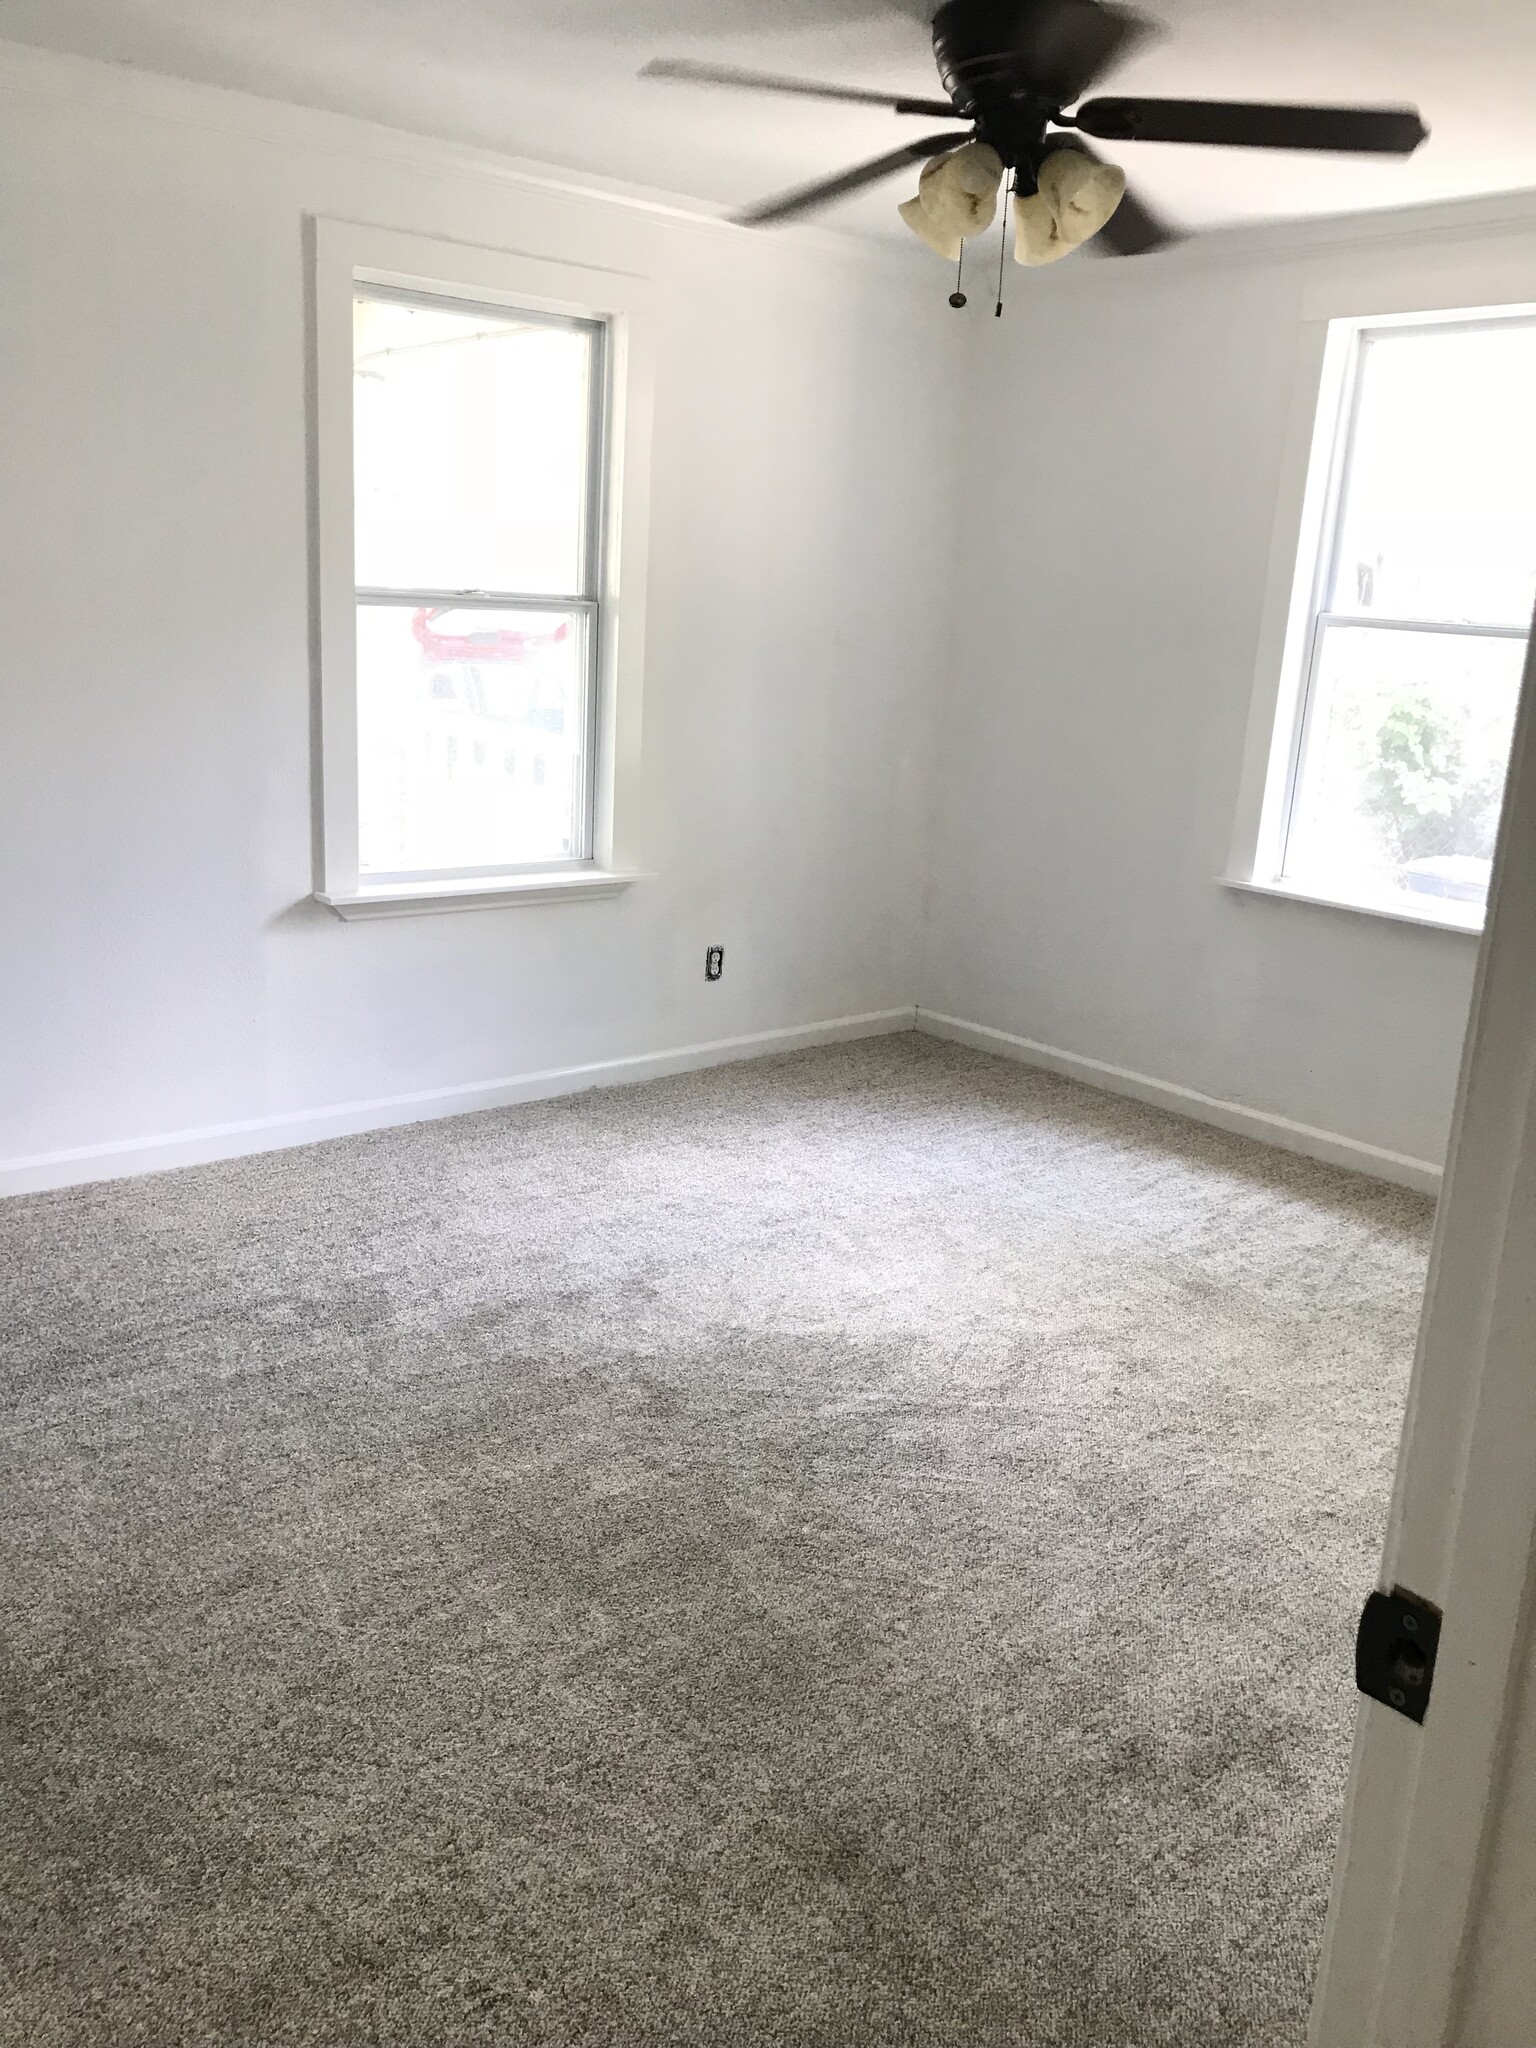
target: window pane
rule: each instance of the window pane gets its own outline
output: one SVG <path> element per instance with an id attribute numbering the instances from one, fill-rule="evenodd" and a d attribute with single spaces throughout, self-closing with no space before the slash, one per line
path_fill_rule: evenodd
<path id="1" fill-rule="evenodd" d="M 490 868 L 584 858 L 585 616 L 500 609 L 433 610 L 402 605 L 358 606 L 359 872 L 370 875 Z"/>
<path id="2" fill-rule="evenodd" d="M 1504 321 L 1481 327 L 1443 327 L 1415 332 L 1380 331 L 1365 339 L 1329 610 L 1404 618 L 1528 625 L 1536 595 L 1536 323 Z"/>
<path id="3" fill-rule="evenodd" d="M 1522 641 L 1324 624 L 1307 715 L 1305 742 L 1285 857 L 1284 878 L 1352 899 L 1424 904 L 1428 898 L 1473 906 L 1484 903 L 1524 656 Z"/>
<path id="4" fill-rule="evenodd" d="M 358 295 L 354 302 L 354 436 L 356 576 L 361 587 L 585 596 L 584 534 L 593 329 L 527 322 L 497 309 L 425 306 Z"/>

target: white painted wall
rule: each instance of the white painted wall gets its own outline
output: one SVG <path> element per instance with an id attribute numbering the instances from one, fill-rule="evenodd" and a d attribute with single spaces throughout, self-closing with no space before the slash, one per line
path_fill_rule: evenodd
<path id="1" fill-rule="evenodd" d="M 927 1008 L 1436 1165 L 1444 1155 L 1476 950 L 1469 937 L 1221 888 L 1233 828 L 1302 318 L 1322 279 L 1400 291 L 1405 274 L 1429 288 L 1453 281 L 1465 304 L 1536 295 L 1536 213 L 1529 201 L 1212 238 L 1148 264 L 1079 261 L 1010 280 L 1006 317 L 968 319 L 970 416 L 964 492 L 958 652 L 945 699 L 920 1003 Z"/>
<path id="2" fill-rule="evenodd" d="M 947 567 L 929 543 L 952 515 L 958 339 L 942 294 L 899 253 L 828 235 L 752 236 L 654 208 L 543 189 L 495 162 L 342 120 L 0 44 L 0 434 L 0 615 L 5 619 L 0 805 L 5 967 L 0 979 L 0 1161 L 320 1111 L 912 1004 L 932 703 L 945 651 Z M 644 881 L 618 901 L 343 924 L 308 900 L 312 879 L 302 219 L 311 212 L 651 273 L 660 301 L 645 719 Z M 726 943 L 726 979 L 704 984 L 703 950 Z M 61 1163 L 55 1177 L 87 1177 L 111 1158 Z"/>
<path id="3" fill-rule="evenodd" d="M 1473 961 L 1467 938 L 1223 890 L 1301 308 L 1319 270 L 1379 261 L 1462 268 L 1471 298 L 1512 254 L 1536 298 L 1536 217 L 1516 205 L 1212 238 L 1152 265 L 1081 262 L 1010 279 L 1008 317 L 956 320 L 920 254 L 818 233 L 752 236 L 346 120 L 0 44 L 0 175 L 6 190 L 0 305 L 0 596 L 6 621 L 0 804 L 7 973 L 0 980 L 0 1163 L 44 1159 L 21 1180 L 150 1163 L 166 1134 L 224 1130 L 227 1148 L 410 1112 L 412 1098 L 526 1076 L 913 1005 L 1434 1164 L 1442 1153 Z M 619 900 L 343 926 L 313 904 L 301 222 L 312 211 L 653 273 L 662 300 L 645 720 L 644 883 Z M 725 982 L 705 986 L 700 955 L 716 939 L 728 946 Z"/>

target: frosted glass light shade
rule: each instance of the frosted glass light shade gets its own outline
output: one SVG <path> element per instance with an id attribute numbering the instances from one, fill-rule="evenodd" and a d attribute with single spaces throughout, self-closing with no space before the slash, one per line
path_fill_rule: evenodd
<path id="1" fill-rule="evenodd" d="M 918 195 L 898 207 L 903 220 L 933 252 L 952 262 L 958 259 L 963 241 L 984 232 L 995 219 L 997 194 L 1004 175 L 1004 165 L 996 151 L 986 144 L 970 143 L 953 152 L 929 160 L 921 172 Z"/>
<path id="2" fill-rule="evenodd" d="M 1126 182 L 1124 172 L 1117 166 L 1099 162 L 1074 149 L 1066 148 L 1054 152 L 1040 165 L 1037 193 L 1015 197 L 1015 258 L 1021 264 L 1036 266 L 1056 261 L 1082 245 L 1108 221 L 1123 197 Z"/>

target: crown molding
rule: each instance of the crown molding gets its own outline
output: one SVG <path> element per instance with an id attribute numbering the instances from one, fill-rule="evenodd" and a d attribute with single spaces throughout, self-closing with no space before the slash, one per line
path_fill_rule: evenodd
<path id="1" fill-rule="evenodd" d="M 734 228 L 724 209 L 689 197 L 568 169 L 485 147 L 452 141 L 302 103 L 279 100 L 220 85 L 9 40 L 0 40 L 0 91 L 126 113 L 228 137 L 231 133 L 279 147 L 296 144 L 366 156 L 423 169 L 464 174 L 543 194 L 598 201 L 643 213 L 705 226 Z"/>
<path id="2" fill-rule="evenodd" d="M 1524 189 L 1368 212 L 1291 218 L 1207 228 L 1149 259 L 1109 260 L 1086 252 L 1032 275 L 1041 294 L 1096 294 L 1168 284 L 1201 272 L 1306 264 L 1405 251 L 1462 251 L 1529 245 L 1536 296 L 1536 190 Z"/>
<path id="3" fill-rule="evenodd" d="M 0 38 L 0 94 L 162 123 L 225 139 L 234 136 L 288 153 L 300 149 L 342 154 L 434 175 L 460 176 L 522 194 L 612 209 L 673 228 L 737 237 L 755 233 L 732 220 L 724 206 L 657 188 L 591 174 L 486 147 L 453 141 L 302 103 L 280 100 L 202 81 Z M 809 223 L 776 231 L 781 239 L 867 265 L 908 270 L 903 242 Z"/>

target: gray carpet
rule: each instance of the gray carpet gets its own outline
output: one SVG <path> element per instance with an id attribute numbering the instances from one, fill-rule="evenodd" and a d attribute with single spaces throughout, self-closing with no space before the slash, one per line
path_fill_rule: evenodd
<path id="1" fill-rule="evenodd" d="M 0 1238 L 9 1290 L 0 1484 L 5 1792 L 0 1817 L 0 2040 L 36 2048 L 232 2043 L 859 2048 L 1293 2048 L 1301 2039 L 1348 1754 L 1352 1617 L 1373 1576 L 1425 1262 L 1427 1202 L 910 1034 L 607 1093 L 3 1205 Z"/>

